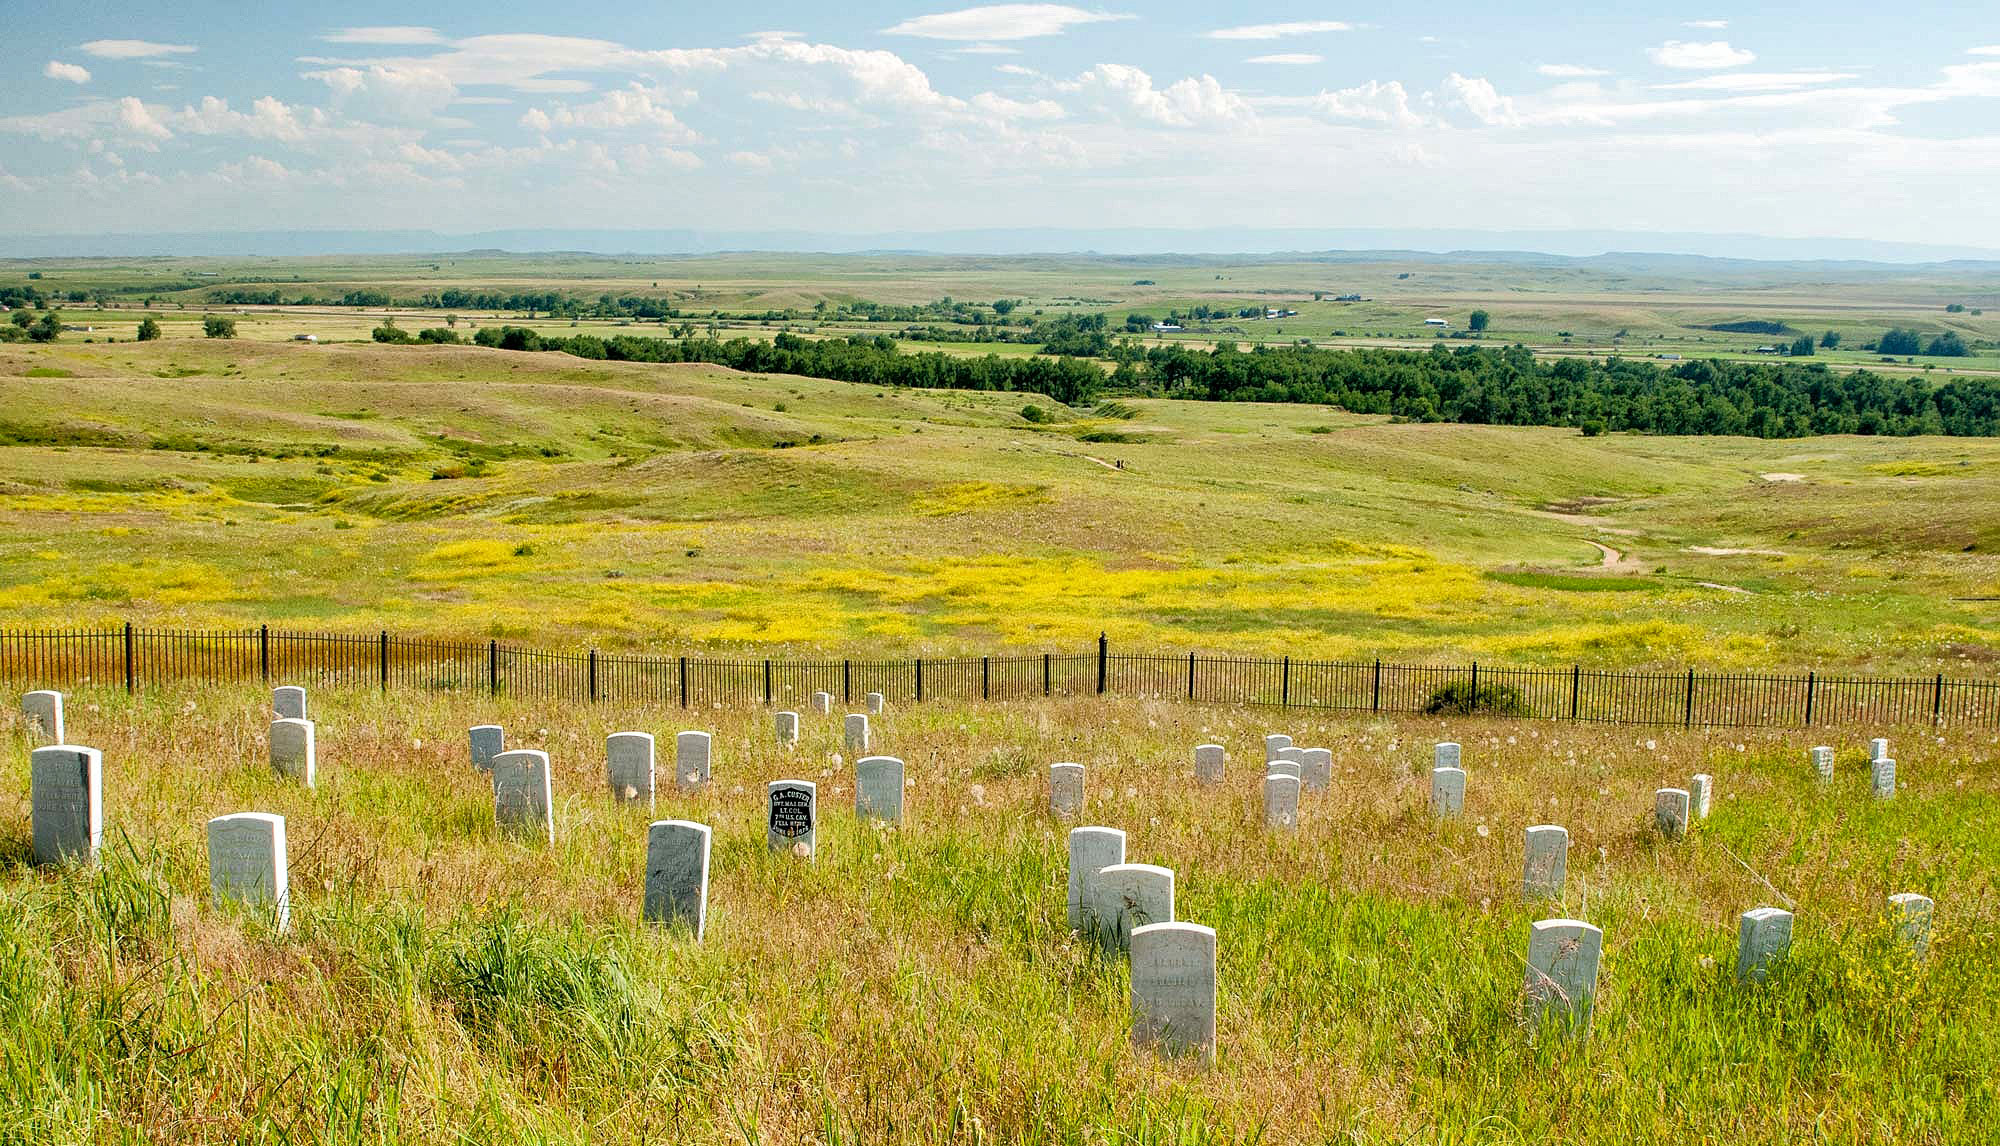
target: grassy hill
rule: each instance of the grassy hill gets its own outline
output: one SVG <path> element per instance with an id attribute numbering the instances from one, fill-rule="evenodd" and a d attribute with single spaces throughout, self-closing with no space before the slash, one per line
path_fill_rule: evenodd
<path id="1" fill-rule="evenodd" d="M 1979 440 L 1830 438 L 1783 441 L 1578 435 L 1566 430 L 1391 424 L 1318 407 L 1137 401 L 1026 420 L 1024 395 L 897 391 L 819 380 L 479 350 L 178 341 L 0 347 L 0 618 L 17 625 L 107 621 L 380 629 L 631 646 L 939 651 L 1080 644 L 1104 630 L 1120 645 L 1345 657 L 1845 668 L 1991 675 L 2000 659 L 2000 606 L 1966 599 L 2000 594 L 2000 443 Z"/>

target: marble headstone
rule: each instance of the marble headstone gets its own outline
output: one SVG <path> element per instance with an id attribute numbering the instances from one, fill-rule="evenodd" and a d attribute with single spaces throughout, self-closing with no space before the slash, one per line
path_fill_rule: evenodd
<path id="1" fill-rule="evenodd" d="M 1737 981 L 1762 981 L 1768 976 L 1770 963 L 1784 957 L 1791 944 L 1794 918 L 1791 912 L 1775 907 L 1756 907 L 1742 914 L 1739 920 L 1739 946 L 1736 967 Z"/>
<path id="2" fill-rule="evenodd" d="M 1430 807 L 1433 815 L 1440 818 L 1455 818 L 1462 814 L 1466 788 L 1466 774 L 1463 769 L 1455 767 L 1434 767 L 1431 773 Z"/>
<path id="3" fill-rule="evenodd" d="M 702 789 L 709 783 L 711 776 L 711 734 L 701 731 L 682 731 L 676 735 L 675 746 L 676 784 L 681 791 L 690 792 Z"/>
<path id="4" fill-rule="evenodd" d="M 1292 829 L 1298 825 L 1300 782 L 1298 778 L 1273 771 L 1267 774 L 1264 781 L 1264 820 L 1266 828 L 1281 829 Z"/>
<path id="5" fill-rule="evenodd" d="M 1327 748 L 1308 748 L 1302 754 L 1300 779 L 1303 791 L 1324 792 L 1330 788 L 1332 772 L 1332 751 Z"/>
<path id="6" fill-rule="evenodd" d="M 1131 933 L 1135 928 L 1154 923 L 1169 922 L 1174 919 L 1174 874 L 1171 869 L 1149 864 L 1120 863 L 1107 866 L 1099 870 L 1092 884 L 1091 924 L 1097 940 L 1106 950 L 1123 951 L 1128 949 Z"/>
<path id="7" fill-rule="evenodd" d="M 94 863 L 102 841 L 102 754 L 95 748 L 59 745 L 34 748 L 30 755 L 30 797 L 34 859 L 37 864 L 55 864 L 70 860 Z"/>
<path id="8" fill-rule="evenodd" d="M 810 781 L 798 780 L 778 780 L 767 783 L 767 844 L 771 851 L 788 851 L 803 858 L 813 858 L 816 853 L 816 784 Z"/>
<path id="9" fill-rule="evenodd" d="M 303 783 L 306 788 L 314 788 L 316 779 L 316 730 L 313 722 L 303 719 L 286 718 L 273 721 L 269 731 L 269 757 L 272 768 L 283 776 Z"/>
<path id="10" fill-rule="evenodd" d="M 1709 774 L 1695 774 L 1691 779 L 1689 790 L 1691 815 L 1694 820 L 1706 819 L 1710 813 L 1712 800 L 1713 780 Z"/>
<path id="11" fill-rule="evenodd" d="M 898 758 L 886 756 L 869 756 L 857 761 L 855 768 L 856 781 L 855 796 L 857 816 L 898 824 L 902 820 L 905 787 L 904 762 Z"/>
<path id="12" fill-rule="evenodd" d="M 1897 781 L 1895 760 L 1885 757 L 1875 759 L 1870 762 L 1872 795 L 1878 799 L 1894 798 Z"/>
<path id="13" fill-rule="evenodd" d="M 812 711 L 818 715 L 831 715 L 833 696 L 827 691 L 817 691 L 812 694 L 810 704 Z"/>
<path id="14" fill-rule="evenodd" d="M 1063 819 L 1073 818 L 1082 812 L 1085 802 L 1085 767 L 1076 763 L 1055 763 L 1049 767 L 1049 803 L 1052 814 Z"/>
<path id="15" fill-rule="evenodd" d="M 55 690 L 38 690 L 25 693 L 22 698 L 22 712 L 29 722 L 32 743 L 38 746 L 62 745 L 65 737 L 63 695 Z"/>
<path id="16" fill-rule="evenodd" d="M 1203 783 L 1219 783 L 1224 779 L 1226 754 L 1224 746 L 1216 744 L 1204 744 L 1196 747 L 1194 751 L 1194 760 L 1197 780 Z"/>
<path id="17" fill-rule="evenodd" d="M 1081 932 L 1088 932 L 1089 913 L 1094 907 L 1094 884 L 1097 873 L 1103 868 L 1125 863 L 1126 834 L 1122 830 L 1098 826 L 1073 828 L 1068 835 L 1069 855 L 1067 917 L 1070 929 Z"/>
<path id="18" fill-rule="evenodd" d="M 879 715 L 884 711 L 885 703 L 884 695 L 879 692 L 868 692 L 865 697 L 865 712 L 870 715 Z"/>
<path id="19" fill-rule="evenodd" d="M 1559 899 L 1564 895 L 1569 837 L 1565 828 L 1552 825 L 1538 825 L 1526 829 L 1523 889 L 1525 898 L 1546 898 Z"/>
<path id="20" fill-rule="evenodd" d="M 868 754 L 871 747 L 871 740 L 868 714 L 863 713 L 847 714 L 843 721 L 844 751 L 848 758 L 857 759 Z"/>
<path id="21" fill-rule="evenodd" d="M 1931 937 L 1934 903 L 1931 898 L 1917 893 L 1906 892 L 1888 896 L 1888 911 L 1890 922 L 1897 940 L 1906 947 L 1914 958 L 1921 960 L 1926 957 Z"/>
<path id="22" fill-rule="evenodd" d="M 1835 755 L 1834 748 L 1827 746 L 1819 746 L 1811 749 L 1808 755 L 1819 780 L 1830 780 L 1834 778 Z"/>
<path id="23" fill-rule="evenodd" d="M 1579 1037 L 1588 1031 L 1597 987 L 1603 935 L 1599 928 L 1579 920 L 1551 919 L 1532 923 L 1524 985 L 1529 1026 L 1537 1031 L 1551 1019 L 1565 1023 Z"/>
<path id="24" fill-rule="evenodd" d="M 1679 840 L 1685 836 L 1690 823 L 1691 795 L 1686 789 L 1664 788 L 1657 791 L 1654 812 L 1655 826 L 1666 840 Z"/>
<path id="25" fill-rule="evenodd" d="M 650 811 L 655 802 L 656 759 L 655 740 L 651 734 L 637 731 L 624 731 L 608 735 L 606 743 L 607 779 L 613 799 L 620 802 L 643 801 Z"/>
<path id="26" fill-rule="evenodd" d="M 682 922 L 691 928 L 696 942 L 701 941 L 705 927 L 712 831 L 708 825 L 682 820 L 653 821 L 648 830 L 642 918 L 646 922 L 671 925 Z"/>
<path id="27" fill-rule="evenodd" d="M 789 748 L 797 743 L 799 735 L 799 714 L 792 711 L 780 711 L 774 715 L 774 735 L 778 744 Z"/>
<path id="28" fill-rule="evenodd" d="M 285 930 L 289 923 L 289 885 L 285 819 L 280 815 L 250 812 L 216 817 L 208 821 L 207 832 L 211 894 L 215 902 L 235 901 L 272 910 L 275 928 Z"/>
<path id="29" fill-rule="evenodd" d="M 1135 927 L 1130 934 L 1130 983 L 1132 1038 L 1135 1045 L 1157 1047 L 1170 1055 L 1191 1054 L 1212 1063 L 1216 1046 L 1217 950 L 1215 930 L 1187 922 L 1160 922 Z"/>
<path id="30" fill-rule="evenodd" d="M 1279 758 L 1278 754 L 1281 749 L 1292 746 L 1293 740 L 1289 735 L 1272 733 L 1264 737 L 1265 757 L 1267 764 Z"/>
<path id="31" fill-rule="evenodd" d="M 505 740 L 503 727 L 496 725 L 482 725 L 469 728 L 468 737 L 471 761 L 476 770 L 491 772 L 493 758 L 505 750 Z"/>
<path id="32" fill-rule="evenodd" d="M 1456 742 L 1441 742 L 1434 745 L 1433 768 L 1462 768 L 1462 746 Z"/>
<path id="33" fill-rule="evenodd" d="M 307 720 L 307 693 L 305 688 L 301 686 L 288 685 L 275 688 L 272 695 L 272 705 L 274 714 L 277 719 Z"/>
<path id="34" fill-rule="evenodd" d="M 492 776 L 496 823 L 502 831 L 536 837 L 552 845 L 555 837 L 551 770 L 547 753 L 537 750 L 513 750 L 499 754 L 493 761 Z"/>

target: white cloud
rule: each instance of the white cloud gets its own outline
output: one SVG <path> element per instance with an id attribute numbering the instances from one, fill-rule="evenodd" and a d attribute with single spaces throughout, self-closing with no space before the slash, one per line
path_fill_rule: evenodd
<path id="1" fill-rule="evenodd" d="M 612 132 L 642 129 L 668 142 L 686 143 L 699 142 L 699 135 L 680 121 L 668 105 L 663 92 L 635 83 L 625 89 L 610 92 L 594 102 L 578 105 L 559 105 L 551 111 L 533 107 L 520 118 L 521 126 L 544 133 L 557 129 Z"/>
<path id="2" fill-rule="evenodd" d="M 1027 120 L 1050 121 L 1064 118 L 1067 113 L 1059 103 L 1048 99 L 1028 100 L 1017 100 L 987 92 L 975 96 L 971 101 L 972 110 L 997 120 Z"/>
<path id="3" fill-rule="evenodd" d="M 984 43 L 977 43 L 965 47 L 949 50 L 949 54 L 956 55 L 1019 55 L 1019 49 L 996 44 Z"/>
<path id="4" fill-rule="evenodd" d="M 304 78 L 320 80 L 330 88 L 333 107 L 342 114 L 361 119 L 413 124 L 429 121 L 458 95 L 451 79 L 439 70 L 418 65 L 376 64 L 364 68 L 339 67 L 323 71 L 303 73 Z"/>
<path id="5" fill-rule="evenodd" d="M 1211 75 L 1185 78 L 1163 89 L 1155 87 L 1151 75 L 1134 66 L 1106 63 L 1085 72 L 1074 81 L 1058 85 L 1061 91 L 1077 93 L 1101 110 L 1117 115 L 1129 115 L 1164 126 L 1188 127 L 1225 122 L 1249 116 L 1249 104 L 1236 94 L 1226 91 Z"/>
<path id="6" fill-rule="evenodd" d="M 433 28 L 421 26 L 364 26 L 343 28 L 320 36 L 321 40 L 332 43 L 360 45 L 425 45 L 443 43 L 443 37 Z"/>
<path id="7" fill-rule="evenodd" d="M 1059 35 L 1072 26 L 1111 20 L 1131 19 L 1129 15 L 1095 12 L 1071 6 L 1054 4 L 999 4 L 921 16 L 907 20 L 883 30 L 883 34 L 955 41 L 1004 41 Z"/>
<path id="8" fill-rule="evenodd" d="M 1245 63 L 1275 65 L 1309 65 L 1321 63 L 1325 59 L 1322 55 L 1314 53 L 1277 53 L 1246 58 Z"/>
<path id="9" fill-rule="evenodd" d="M 1522 121 L 1512 98 L 1500 96 L 1491 81 L 1481 77 L 1465 77 L 1453 71 L 1441 87 L 1447 105 L 1462 108 L 1480 123 L 1489 126 L 1516 126 Z"/>
<path id="10" fill-rule="evenodd" d="M 1408 92 L 1399 81 L 1380 82 L 1371 80 L 1364 84 L 1336 91 L 1322 91 L 1312 99 L 1310 107 L 1321 116 L 1339 122 L 1355 122 L 1397 127 L 1414 127 L 1423 123 L 1425 118 L 1412 109 Z"/>
<path id="11" fill-rule="evenodd" d="M 148 59 L 196 52 L 194 46 L 162 43 L 129 39 L 101 39 L 80 44 L 80 50 L 95 57 L 121 60 Z"/>
<path id="12" fill-rule="evenodd" d="M 1604 77 L 1611 74 L 1609 70 L 1596 67 L 1566 64 L 1544 64 L 1537 68 L 1538 74 L 1553 78 L 1574 79 Z"/>
<path id="13" fill-rule="evenodd" d="M 1708 30 L 1723 30 L 1729 27 L 1730 21 L 1726 19 L 1697 19 L 1683 22 L 1683 26 L 1691 29 Z"/>
<path id="14" fill-rule="evenodd" d="M 81 66 L 59 61 L 51 60 L 44 66 L 43 75 L 47 78 L 61 80 L 77 84 L 84 84 L 90 81 L 91 73 Z"/>
<path id="15" fill-rule="evenodd" d="M 1349 31 L 1354 26 L 1344 21 L 1320 20 L 1238 26 L 1214 30 L 1205 34 L 1206 38 L 1220 40 L 1272 40 L 1305 35 Z"/>
<path id="16" fill-rule="evenodd" d="M 1709 70 L 1742 66 L 1755 60 L 1756 56 L 1752 51 L 1735 49 L 1727 41 L 1697 42 L 1669 40 L 1649 53 L 1655 63 L 1665 67 L 1692 70 Z"/>
<path id="17" fill-rule="evenodd" d="M 1857 78 L 1856 73 L 1826 72 L 1790 72 L 1786 73 L 1730 73 L 1711 75 L 1674 83 L 1653 85 L 1655 90 L 1672 91 L 1775 92 L 1802 89 Z"/>
<path id="18" fill-rule="evenodd" d="M 233 111 L 227 100 L 207 95 L 196 105 L 186 107 L 166 119 L 178 130 L 197 135 L 236 135 L 294 143 L 304 140 L 308 126 L 321 126 L 325 120 L 325 113 L 318 109 L 294 108 L 273 97 L 262 97 L 254 101 L 250 113 Z"/>
<path id="19" fill-rule="evenodd" d="M 1968 50 L 1969 54 L 1981 56 L 2000 56 L 2000 45 L 1985 46 L 1977 47 Z"/>
<path id="20" fill-rule="evenodd" d="M 166 139 L 172 136 L 172 131 L 159 121 L 140 99 L 128 96 L 117 101 L 117 120 L 120 127 L 131 135 L 146 139 Z"/>

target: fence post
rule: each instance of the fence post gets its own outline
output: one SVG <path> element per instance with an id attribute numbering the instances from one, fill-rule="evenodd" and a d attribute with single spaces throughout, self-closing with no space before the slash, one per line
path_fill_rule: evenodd
<path id="1" fill-rule="evenodd" d="M 1106 634 L 1101 632 L 1098 644 L 1097 671 L 1097 682 L 1096 691 L 1099 696 L 1104 695 L 1106 688 L 1107 665 L 1108 657 L 1108 640 Z"/>
<path id="2" fill-rule="evenodd" d="M 1580 713 L 1580 664 L 1573 664 L 1570 715 L 1571 720 L 1578 720 Z"/>
<path id="3" fill-rule="evenodd" d="M 594 704 L 598 699 L 598 651 L 593 647 L 589 652 L 589 699 Z"/>
<path id="4" fill-rule="evenodd" d="M 1194 700 L 1196 695 L 1196 670 L 1197 662 L 1195 653 L 1190 651 L 1188 670 L 1188 700 Z"/>
<path id="5" fill-rule="evenodd" d="M 915 699 L 920 704 L 923 699 L 923 663 L 922 658 L 915 658 Z"/>
<path id="6" fill-rule="evenodd" d="M 124 626 L 124 665 L 125 687 L 129 696 L 135 690 L 134 656 L 134 630 L 131 622 L 127 621 Z"/>
<path id="7" fill-rule="evenodd" d="M 1476 714 L 1479 702 L 1478 693 L 1478 670 L 1477 661 L 1471 663 L 1471 692 L 1468 702 L 1468 714 Z"/>
<path id="8" fill-rule="evenodd" d="M 1052 656 L 1048 653 L 1044 653 L 1043 660 L 1044 696 L 1048 697 L 1052 695 Z"/>
<path id="9" fill-rule="evenodd" d="M 843 660 L 843 705 L 851 705 L 851 660 Z"/>
<path id="10" fill-rule="evenodd" d="M 379 668 L 380 686 L 383 691 L 387 690 L 389 678 L 389 634 L 384 629 L 379 635 Z"/>
<path id="11" fill-rule="evenodd" d="M 498 695 L 500 685 L 499 678 L 499 664 L 497 640 L 489 640 L 489 692 L 493 697 Z"/>
<path id="12" fill-rule="evenodd" d="M 1382 664 L 1378 657 L 1374 663 L 1372 690 L 1371 711 L 1379 712 L 1381 703 Z"/>
<path id="13" fill-rule="evenodd" d="M 1689 669 L 1687 676 L 1687 681 L 1684 720 L 1684 727 L 1691 727 L 1694 707 L 1695 687 L 1695 670 Z"/>
<path id="14" fill-rule="evenodd" d="M 268 684 L 270 675 L 269 640 L 269 627 L 267 623 L 260 627 L 259 651 L 260 669 L 260 677 L 264 683 Z"/>
<path id="15" fill-rule="evenodd" d="M 982 700 L 990 700 L 990 656 L 982 656 Z"/>
<path id="16" fill-rule="evenodd" d="M 688 658 L 684 655 L 678 658 L 678 665 L 680 704 L 683 709 L 689 707 L 689 673 Z"/>
<path id="17" fill-rule="evenodd" d="M 1813 724 L 1814 707 L 1816 688 L 1816 672 L 1809 671 L 1806 694 L 1806 700 L 1804 714 L 1804 726 L 1809 727 Z"/>
<path id="18" fill-rule="evenodd" d="M 767 658 L 764 662 L 764 698 L 767 706 L 773 702 L 774 693 L 773 684 L 773 674 L 772 661 Z"/>
<path id="19" fill-rule="evenodd" d="M 1943 706 L 1944 680 L 1943 673 L 1938 673 L 1935 679 L 1934 689 L 1933 718 L 1934 724 L 1942 725 L 1943 721 Z"/>
<path id="20" fill-rule="evenodd" d="M 1281 706 L 1289 706 L 1289 677 L 1290 659 L 1288 655 L 1283 658 L 1283 664 L 1281 676 Z"/>

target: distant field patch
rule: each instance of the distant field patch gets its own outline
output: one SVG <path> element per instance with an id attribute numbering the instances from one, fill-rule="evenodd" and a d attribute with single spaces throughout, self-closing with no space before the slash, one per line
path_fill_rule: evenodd
<path id="1" fill-rule="evenodd" d="M 1490 580 L 1519 587 L 1570 592 L 1624 592 L 1653 591 L 1662 588 L 1660 581 L 1643 577 L 1586 576 L 1518 571 L 1491 571 L 1484 575 Z"/>
<path id="2" fill-rule="evenodd" d="M 985 481 L 966 481 L 936 486 L 918 495 L 912 503 L 917 513 L 927 516 L 947 516 L 1018 505 L 1042 503 L 1048 500 L 1047 487 L 1040 485 L 1014 485 Z"/>
<path id="3" fill-rule="evenodd" d="M 1969 462 L 1923 461 L 1898 461 L 1873 464 L 1866 467 L 1868 472 L 1888 476 L 1922 476 L 1926 477 L 1967 476 L 1974 472 L 1974 468 Z"/>
<path id="4" fill-rule="evenodd" d="M 72 378 L 76 375 L 70 370 L 54 367 L 39 366 L 32 367 L 25 371 L 25 377 L 32 378 Z"/>

